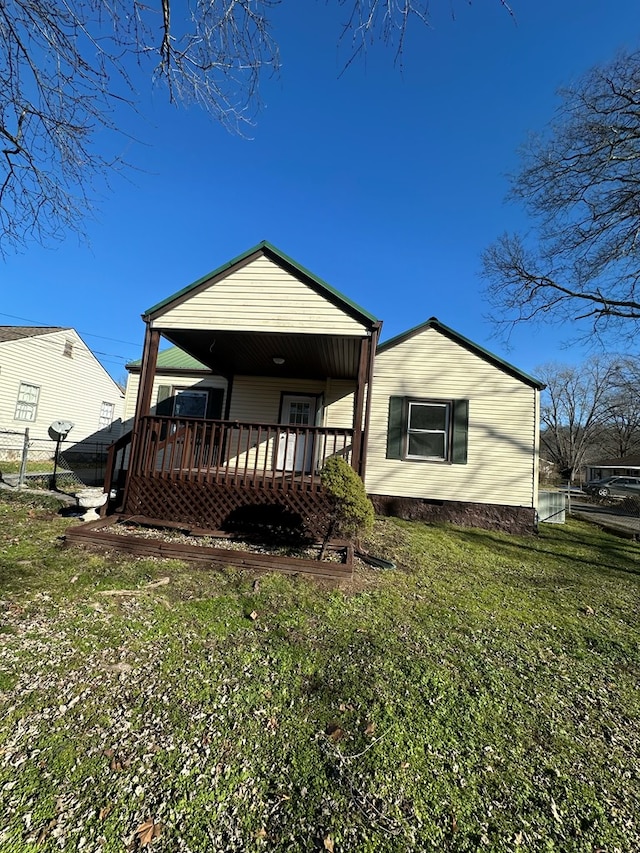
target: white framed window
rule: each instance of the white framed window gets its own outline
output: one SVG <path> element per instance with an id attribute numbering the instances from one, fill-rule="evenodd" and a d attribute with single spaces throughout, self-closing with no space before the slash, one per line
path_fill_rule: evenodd
<path id="1" fill-rule="evenodd" d="M 456 399 L 448 400 L 411 397 L 390 396 L 387 429 L 387 443 L 386 458 L 411 462 L 428 462 L 458 464 L 467 464 L 469 437 L 469 399 Z"/>
<path id="2" fill-rule="evenodd" d="M 414 401 L 409 401 L 408 406 L 407 431 L 406 458 L 411 459 L 447 460 L 449 456 L 449 440 L 451 416 L 451 404 L 446 402 Z"/>
<path id="3" fill-rule="evenodd" d="M 115 404 L 103 401 L 101 405 L 99 421 L 99 429 L 110 429 L 112 425 L 114 413 Z"/>
<path id="4" fill-rule="evenodd" d="M 39 399 L 40 387 L 32 384 L 22 382 L 20 383 L 16 405 L 14 419 L 17 420 L 33 422 L 36 419 L 37 409 Z"/>

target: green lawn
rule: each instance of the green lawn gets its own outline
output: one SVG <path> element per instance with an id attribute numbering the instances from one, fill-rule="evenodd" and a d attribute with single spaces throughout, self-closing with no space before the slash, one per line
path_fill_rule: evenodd
<path id="1" fill-rule="evenodd" d="M 537 538 L 385 520 L 377 522 L 371 550 L 398 563 L 396 571 L 359 570 L 352 589 L 339 590 L 275 575 L 255 578 L 235 570 L 209 571 L 174 562 L 128 559 L 62 548 L 58 539 L 68 524 L 45 499 L 0 495 L 0 700 L 0 851 L 9 851 L 299 851 L 576 851 L 610 853 L 640 850 L 640 544 L 609 536 L 579 522 L 544 527 Z M 134 594 L 100 594 L 117 589 L 138 591 Z"/>

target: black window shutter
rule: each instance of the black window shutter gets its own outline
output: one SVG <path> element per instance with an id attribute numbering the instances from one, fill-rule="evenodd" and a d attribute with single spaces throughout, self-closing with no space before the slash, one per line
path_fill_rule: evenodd
<path id="1" fill-rule="evenodd" d="M 467 464 L 469 400 L 455 400 L 453 405 L 452 455 L 451 458 L 452 463 L 457 464 Z"/>
<path id="2" fill-rule="evenodd" d="M 170 385 L 160 385 L 158 388 L 156 410 L 156 414 L 159 416 L 171 416 L 173 413 L 173 398 L 171 393 L 172 389 Z"/>
<path id="3" fill-rule="evenodd" d="M 208 398 L 206 412 L 206 418 L 209 419 L 218 420 L 222 418 L 222 410 L 224 394 L 224 389 L 220 388 L 207 388 Z"/>
<path id="4" fill-rule="evenodd" d="M 389 398 L 389 408 L 387 438 L 387 447 L 386 458 L 397 459 L 401 459 L 404 433 L 404 398 L 393 396 Z"/>

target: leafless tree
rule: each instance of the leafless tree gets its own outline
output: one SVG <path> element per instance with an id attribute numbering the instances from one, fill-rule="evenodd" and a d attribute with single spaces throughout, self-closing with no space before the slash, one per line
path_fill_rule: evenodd
<path id="1" fill-rule="evenodd" d="M 506 233 L 483 254 L 483 273 L 487 281 L 487 295 L 508 328 L 523 321 L 544 320 L 560 322 L 583 321 L 589 335 L 620 332 L 630 338 L 637 336 L 640 313 L 640 51 L 620 53 L 611 64 L 595 68 L 563 92 L 557 115 L 542 135 L 532 137 L 522 151 L 521 169 L 511 179 L 510 198 L 522 204 L 532 220 L 532 233 L 527 235 Z"/>
<path id="2" fill-rule="evenodd" d="M 280 0 L 193 0 L 188 4 L 157 0 L 0 0 L 0 254 L 33 238 L 44 242 L 62 236 L 70 229 L 79 229 L 96 193 L 94 178 L 106 179 L 121 160 L 113 154 L 122 146 L 113 137 L 120 132 L 123 105 L 135 109 L 138 96 L 132 80 L 141 70 L 154 82 L 164 84 L 173 103 L 195 102 L 229 129 L 238 130 L 252 121 L 259 106 L 259 81 L 262 74 L 279 70 L 279 52 L 273 33 L 271 13 Z M 346 47 L 346 65 L 372 41 L 380 40 L 401 55 L 409 21 L 428 22 L 429 0 L 332 0 L 344 9 L 346 24 L 337 38 Z M 300 14 L 301 0 L 289 0 L 293 14 Z M 505 0 L 494 0 L 511 12 Z"/>
<path id="3" fill-rule="evenodd" d="M 599 443 L 609 415 L 610 397 L 613 381 L 616 374 L 616 363 L 604 358 L 595 357 L 583 365 L 574 366 L 551 363 L 538 368 L 536 373 L 546 384 L 541 407 L 541 440 L 544 453 L 570 481 L 583 464 L 588 453 Z"/>
<path id="4" fill-rule="evenodd" d="M 616 361 L 611 379 L 612 383 L 602 439 L 602 457 L 624 458 L 632 454 L 640 452 L 640 395 L 637 391 L 640 387 L 640 367 L 636 359 L 623 358 Z"/>

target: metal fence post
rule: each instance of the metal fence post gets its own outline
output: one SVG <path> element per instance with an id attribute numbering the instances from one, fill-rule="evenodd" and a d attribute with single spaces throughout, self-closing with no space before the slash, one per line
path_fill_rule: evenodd
<path id="1" fill-rule="evenodd" d="M 23 487 L 25 483 L 27 465 L 29 442 L 29 429 L 25 427 L 22 455 L 18 483 L 18 487 Z"/>

